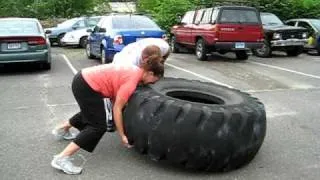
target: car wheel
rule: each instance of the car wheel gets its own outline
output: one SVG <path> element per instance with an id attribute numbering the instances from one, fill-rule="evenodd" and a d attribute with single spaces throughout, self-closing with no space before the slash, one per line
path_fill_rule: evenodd
<path id="1" fill-rule="evenodd" d="M 207 58 L 207 54 L 208 52 L 207 47 L 203 39 L 201 37 L 196 43 L 196 50 L 195 52 L 198 60 L 204 61 L 207 60 L 208 56 Z"/>
<path id="2" fill-rule="evenodd" d="M 106 54 L 105 49 L 103 46 L 101 49 L 101 64 L 106 64 Z"/>
<path id="3" fill-rule="evenodd" d="M 253 54 L 259 57 L 266 58 L 271 57 L 272 52 L 271 47 L 268 41 L 266 39 L 263 44 L 262 48 L 259 49 L 255 49 L 253 50 Z"/>
<path id="4" fill-rule="evenodd" d="M 177 43 L 176 42 L 176 38 L 177 37 L 173 36 L 172 35 L 170 43 L 171 51 L 171 52 L 175 53 L 179 53 L 180 51 L 180 50 Z"/>
<path id="5" fill-rule="evenodd" d="M 318 45 L 316 49 L 318 54 L 319 56 L 320 54 L 320 45 Z"/>
<path id="6" fill-rule="evenodd" d="M 236 54 L 236 58 L 239 60 L 247 60 L 248 59 L 248 55 L 246 51 L 236 51 L 235 54 Z"/>
<path id="7" fill-rule="evenodd" d="M 43 62 L 45 63 L 40 63 L 39 65 L 40 69 L 46 70 L 50 70 L 51 68 L 51 62 Z"/>
<path id="8" fill-rule="evenodd" d="M 82 37 L 81 37 L 79 42 L 79 46 L 82 48 L 86 48 L 87 40 L 88 37 L 86 36 Z"/>
<path id="9" fill-rule="evenodd" d="M 286 51 L 287 55 L 291 57 L 295 57 L 299 55 L 303 52 L 303 47 L 297 47 Z"/>
<path id="10" fill-rule="evenodd" d="M 94 55 L 92 55 L 91 50 L 91 46 L 88 42 L 86 45 L 86 54 L 89 59 L 93 59 L 94 57 Z"/>
<path id="11" fill-rule="evenodd" d="M 152 160 L 167 160 L 172 163 L 181 165 L 188 168 L 200 170 L 213 171 L 226 171 L 238 168 L 250 162 L 255 156 L 263 143 L 266 132 L 266 115 L 264 106 L 258 99 L 240 91 L 215 84 L 183 79 L 165 78 L 151 86 L 143 87 L 139 87 L 130 99 L 124 111 L 124 124 L 126 133 L 130 143 L 134 145 L 135 149 L 142 154 L 148 154 Z"/>
<path id="12" fill-rule="evenodd" d="M 65 34 L 64 32 L 64 34 L 60 34 L 57 38 L 57 40 L 58 46 L 62 47 L 63 45 L 62 41 L 61 41 Z"/>
<path id="13" fill-rule="evenodd" d="M 50 46 L 54 46 L 54 42 L 51 40 L 49 40 L 50 44 Z"/>

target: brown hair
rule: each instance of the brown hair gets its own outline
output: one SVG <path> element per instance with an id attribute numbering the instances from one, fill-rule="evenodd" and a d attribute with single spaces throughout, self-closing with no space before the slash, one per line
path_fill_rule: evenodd
<path id="1" fill-rule="evenodd" d="M 153 55 L 157 55 L 161 56 L 161 51 L 159 47 L 155 45 L 150 45 L 146 47 L 145 47 L 142 52 L 142 58 L 146 58 Z"/>
<path id="2" fill-rule="evenodd" d="M 159 77 L 163 77 L 164 73 L 164 66 L 161 62 L 162 60 L 162 56 L 161 58 L 160 54 L 154 54 L 147 57 L 147 61 L 143 64 L 142 63 L 142 68 L 146 71 L 150 71 L 154 73 L 154 75 Z"/>

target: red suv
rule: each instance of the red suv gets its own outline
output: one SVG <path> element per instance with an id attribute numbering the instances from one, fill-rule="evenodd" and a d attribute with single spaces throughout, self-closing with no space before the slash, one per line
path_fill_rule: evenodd
<path id="1" fill-rule="evenodd" d="M 175 53 L 179 52 L 182 46 L 192 49 L 195 49 L 196 55 L 199 60 L 206 60 L 208 55 L 212 52 L 218 52 L 222 54 L 229 52 L 235 52 L 237 59 L 242 60 L 246 60 L 248 57 L 247 51 L 254 49 L 261 48 L 263 45 L 263 28 L 258 10 L 252 7 L 240 6 L 219 6 L 211 8 L 201 9 L 193 11 L 188 11 L 182 19 L 180 24 L 176 25 L 171 28 L 171 50 Z"/>

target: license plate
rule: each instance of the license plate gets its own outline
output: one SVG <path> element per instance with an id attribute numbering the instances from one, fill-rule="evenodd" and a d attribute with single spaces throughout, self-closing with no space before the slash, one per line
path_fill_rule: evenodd
<path id="1" fill-rule="evenodd" d="M 20 49 L 21 48 L 21 44 L 19 43 L 8 43 L 8 49 Z"/>
<path id="2" fill-rule="evenodd" d="M 241 42 L 237 42 L 239 43 L 235 43 L 235 48 L 237 49 L 241 49 L 245 48 L 245 43 Z"/>

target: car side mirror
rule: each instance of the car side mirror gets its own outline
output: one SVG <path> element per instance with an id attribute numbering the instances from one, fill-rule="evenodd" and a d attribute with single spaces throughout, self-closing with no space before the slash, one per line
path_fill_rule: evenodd
<path id="1" fill-rule="evenodd" d="M 94 31 L 91 29 L 87 29 L 86 32 L 91 33 Z"/>
<path id="2" fill-rule="evenodd" d="M 101 28 L 100 27 L 99 32 L 104 33 L 106 32 L 106 28 Z"/>
<path id="3" fill-rule="evenodd" d="M 180 22 L 181 24 L 182 18 L 181 16 L 177 16 L 176 19 L 176 20 L 179 24 Z"/>
<path id="4" fill-rule="evenodd" d="M 47 30 L 46 29 L 45 34 L 51 34 L 53 32 L 51 30 Z"/>

